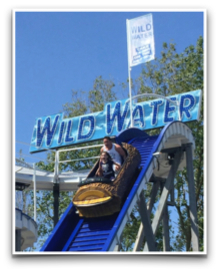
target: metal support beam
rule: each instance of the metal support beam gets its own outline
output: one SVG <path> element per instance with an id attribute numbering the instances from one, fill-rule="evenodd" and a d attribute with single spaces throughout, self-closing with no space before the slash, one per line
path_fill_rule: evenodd
<path id="1" fill-rule="evenodd" d="M 164 209 L 163 217 L 162 222 L 163 220 L 163 250 L 166 251 L 170 251 L 170 243 L 169 226 L 169 219 L 168 210 L 168 206 L 166 205 Z"/>
<path id="2" fill-rule="evenodd" d="M 54 204 L 53 202 L 54 208 L 54 218 L 53 216 L 54 224 L 54 228 L 59 220 L 59 196 L 60 192 L 59 181 L 59 151 L 56 150 L 55 157 L 54 177 L 53 192 Z"/>
<path id="3" fill-rule="evenodd" d="M 193 166 L 192 149 L 192 145 L 190 144 L 189 143 L 186 147 L 186 153 L 187 173 L 188 183 L 189 193 L 190 211 L 191 231 L 191 237 L 192 247 L 193 251 L 199 251 L 199 236 L 198 229 L 197 210 L 196 199 L 195 192 L 195 188 L 194 175 Z"/>
<path id="4" fill-rule="evenodd" d="M 60 191 L 60 187 L 58 183 L 54 183 L 56 184 L 53 184 L 53 196 L 54 200 L 53 205 L 53 210 L 54 214 L 53 218 L 54 228 L 59 220 L 59 199 Z"/>
<path id="5" fill-rule="evenodd" d="M 53 203 L 54 207 L 54 219 L 53 217 L 54 223 L 54 228 L 55 226 L 59 220 L 59 185 L 60 184 L 56 183 L 54 184 L 53 185 L 53 189 L 54 205 Z"/>
<path id="6" fill-rule="evenodd" d="M 140 251 L 141 247 L 142 244 L 144 239 L 144 235 L 143 224 L 141 223 L 139 228 L 135 243 L 134 247 L 133 248 L 133 252 Z"/>
<path id="7" fill-rule="evenodd" d="M 119 252 L 121 249 L 121 244 L 116 244 L 114 250 L 114 252 Z"/>
<path id="8" fill-rule="evenodd" d="M 153 207 L 153 205 L 155 201 L 159 186 L 160 186 L 160 182 L 159 181 L 155 181 L 153 184 L 153 186 L 151 192 L 150 197 L 147 204 L 147 210 L 149 219 L 150 219 L 150 215 Z M 142 243 L 143 243 L 144 237 L 144 230 L 143 223 L 141 223 L 139 229 L 133 250 L 133 252 L 140 251 Z M 146 246 L 147 248 L 147 245 Z"/>
<path id="9" fill-rule="evenodd" d="M 36 165 L 34 162 L 33 167 L 34 171 L 33 178 L 33 188 L 34 200 L 33 198 L 34 202 L 34 220 L 36 223 L 37 215 L 36 210 L 37 206 L 36 201 Z"/>
<path id="10" fill-rule="evenodd" d="M 165 205 L 162 217 L 163 229 L 163 251 L 170 251 L 170 243 L 169 226 L 169 221 L 168 206 L 170 203 L 170 201 L 167 201 Z M 162 192 L 165 184 L 164 182 L 160 182 L 161 194 Z M 173 186 L 172 185 L 170 192 L 173 190 Z M 170 184 L 173 185 L 175 184 Z"/>
<path id="11" fill-rule="evenodd" d="M 152 209 L 155 199 L 158 188 L 158 182 L 160 185 L 160 181 L 153 181 L 155 182 L 152 189 L 151 197 L 148 204 L 147 213 L 139 213 L 145 216 L 148 215 L 148 222 L 144 219 L 145 224 L 141 224 L 138 233 L 137 237 L 133 251 L 139 251 L 144 237 L 144 232 L 149 233 L 151 239 L 146 242 L 144 247 L 144 251 L 149 251 L 149 243 L 155 242 L 152 238 L 156 233 L 161 219 L 163 219 L 163 239 L 164 251 L 170 251 L 169 221 L 168 209 L 167 207 L 169 203 L 172 204 L 174 203 L 174 180 L 183 152 L 186 151 L 187 170 L 189 191 L 190 209 L 191 235 L 192 247 L 194 251 L 199 251 L 199 239 L 198 226 L 197 213 L 195 193 L 194 174 L 193 167 L 192 148 L 191 144 L 186 144 L 182 147 L 178 147 L 174 149 L 166 149 L 173 154 L 171 160 L 171 166 L 169 174 L 164 186 L 156 212 L 150 228 L 147 232 L 145 227 L 148 227 L 150 218 L 150 213 Z M 170 193 L 171 198 L 170 202 L 166 201 Z M 152 229 L 153 235 L 152 237 L 151 231 Z M 140 211 L 144 209 L 141 207 Z M 140 205 L 143 202 L 139 202 Z M 142 220 L 144 218 L 142 215 Z"/>
<path id="12" fill-rule="evenodd" d="M 174 180 L 171 185 L 172 185 L 170 191 L 169 195 L 170 193 L 170 199 L 171 200 L 167 201 L 167 205 L 172 206 L 176 205 L 175 204 L 174 189 Z"/>
<path id="13" fill-rule="evenodd" d="M 113 251 L 115 252 L 119 252 L 122 248 L 121 241 L 121 236 L 118 237 L 118 234 L 116 237 L 117 242 L 115 246 Z"/>
<path id="14" fill-rule="evenodd" d="M 144 233 L 146 238 L 146 247 L 148 251 L 156 251 L 155 240 L 152 229 L 151 225 L 151 221 L 146 207 L 144 194 L 143 190 L 140 195 L 140 198 L 138 202 L 139 210 L 139 211 L 141 218 L 143 226 Z"/>
<path id="15" fill-rule="evenodd" d="M 158 180 L 159 181 L 155 182 L 153 186 L 151 191 L 151 195 L 149 200 L 147 204 L 147 208 L 149 216 L 150 216 L 153 206 L 155 202 L 157 193 L 160 185 L 160 181 Z"/>
<path id="16" fill-rule="evenodd" d="M 15 245 L 16 243 L 15 250 L 17 251 L 21 251 L 21 230 L 20 229 L 16 229 L 15 234 L 16 232 L 15 237 L 16 240 Z"/>
<path id="17" fill-rule="evenodd" d="M 167 179 L 164 186 L 162 194 L 160 198 L 160 199 L 152 224 L 153 234 L 155 235 L 157 231 L 159 225 L 160 219 L 161 221 L 162 216 L 167 200 L 170 190 L 172 186 L 172 183 L 174 179 L 180 162 L 182 153 L 182 148 L 178 148 L 175 153 L 172 165 Z"/>

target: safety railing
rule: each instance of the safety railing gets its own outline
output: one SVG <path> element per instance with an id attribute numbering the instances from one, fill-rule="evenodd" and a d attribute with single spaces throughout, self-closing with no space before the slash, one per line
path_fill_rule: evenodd
<path id="1" fill-rule="evenodd" d="M 37 218 L 36 207 L 36 171 L 39 170 L 43 171 L 36 166 L 37 162 L 29 163 L 31 162 L 25 162 L 23 157 L 28 157 L 28 159 L 32 159 L 49 163 L 54 163 L 54 182 L 58 180 L 59 182 L 59 175 L 60 173 L 59 168 L 59 164 L 64 163 L 75 162 L 79 162 L 87 160 L 97 159 L 101 156 L 97 156 L 82 158 L 60 160 L 60 154 L 64 152 L 76 151 L 93 149 L 94 148 L 100 148 L 104 145 L 103 144 L 99 144 L 95 145 L 79 147 L 75 147 L 66 149 L 52 150 L 48 150 L 51 152 L 55 152 L 55 158 L 54 160 L 50 160 L 42 158 L 34 157 L 32 155 L 23 153 L 24 152 L 16 153 L 16 155 L 20 154 L 19 158 L 15 158 L 18 165 L 23 166 L 14 172 L 16 173 L 20 172 L 23 168 L 26 168 L 33 169 L 33 192 L 34 216 L 34 220 L 35 222 Z M 28 146 L 30 146 L 30 144 L 24 142 L 18 141 L 16 141 L 16 143 L 21 144 Z"/>
<path id="2" fill-rule="evenodd" d="M 81 147 L 77 147 L 66 149 L 61 149 L 56 151 L 55 158 L 55 168 L 54 170 L 56 175 L 59 176 L 59 164 L 62 163 L 75 162 L 79 162 L 87 160 L 97 159 L 101 157 L 99 156 L 87 157 L 83 158 L 69 159 L 64 160 L 60 160 L 60 154 L 64 152 L 74 151 L 85 150 L 96 148 L 100 148 L 104 145 L 103 144 L 99 144 L 97 145 L 85 146 Z"/>

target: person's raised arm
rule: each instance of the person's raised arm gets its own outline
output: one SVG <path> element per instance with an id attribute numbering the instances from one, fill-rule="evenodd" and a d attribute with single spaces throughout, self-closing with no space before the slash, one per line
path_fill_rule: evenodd
<path id="1" fill-rule="evenodd" d="M 123 160 L 127 159 L 126 158 L 126 156 L 125 152 L 120 145 L 116 144 L 115 143 L 115 148 L 118 153 L 122 156 Z"/>

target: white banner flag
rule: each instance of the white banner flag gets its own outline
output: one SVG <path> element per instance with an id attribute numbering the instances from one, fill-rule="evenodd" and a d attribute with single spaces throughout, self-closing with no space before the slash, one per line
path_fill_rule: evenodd
<path id="1" fill-rule="evenodd" d="M 128 53 L 128 57 L 129 67 L 133 66 L 149 61 L 153 60 L 155 57 L 154 35 L 153 30 L 153 21 L 152 14 L 148 14 L 131 20 L 127 20 L 127 33 Z"/>

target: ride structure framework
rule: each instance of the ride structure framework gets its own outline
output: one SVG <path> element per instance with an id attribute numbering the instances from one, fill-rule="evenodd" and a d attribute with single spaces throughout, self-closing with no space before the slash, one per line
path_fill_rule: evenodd
<path id="1" fill-rule="evenodd" d="M 93 251 L 102 252 L 120 251 L 121 247 L 121 235 L 126 224 L 136 203 L 138 206 L 141 219 L 141 223 L 133 249 L 136 253 L 141 250 L 142 245 L 144 244 L 143 252 L 153 251 L 158 252 L 155 237 L 160 223 L 162 220 L 163 228 L 163 251 L 170 251 L 170 241 L 168 219 L 168 206 L 174 204 L 174 179 L 177 171 L 185 167 L 187 168 L 188 187 L 191 228 L 191 247 L 194 252 L 199 250 L 199 240 L 197 218 L 193 164 L 193 154 L 195 147 L 194 139 L 191 130 L 183 123 L 178 121 L 174 121 L 164 127 L 159 135 L 151 136 L 136 128 L 131 128 L 122 132 L 115 138 L 115 142 L 119 144 L 123 142 L 130 144 L 140 152 L 141 158 L 140 171 L 131 190 L 126 199 L 120 211 L 109 216 L 94 218 L 89 218 L 79 217 L 72 202 L 70 204 L 41 249 L 45 254 L 49 252 L 76 253 L 82 252 L 84 253 Z M 151 222 L 150 216 L 158 191 L 161 187 L 161 194 L 154 217 Z M 145 201 L 144 191 L 148 182 L 153 184 L 150 196 L 147 203 Z M 59 174 L 55 173 L 57 187 L 59 192 Z"/>

